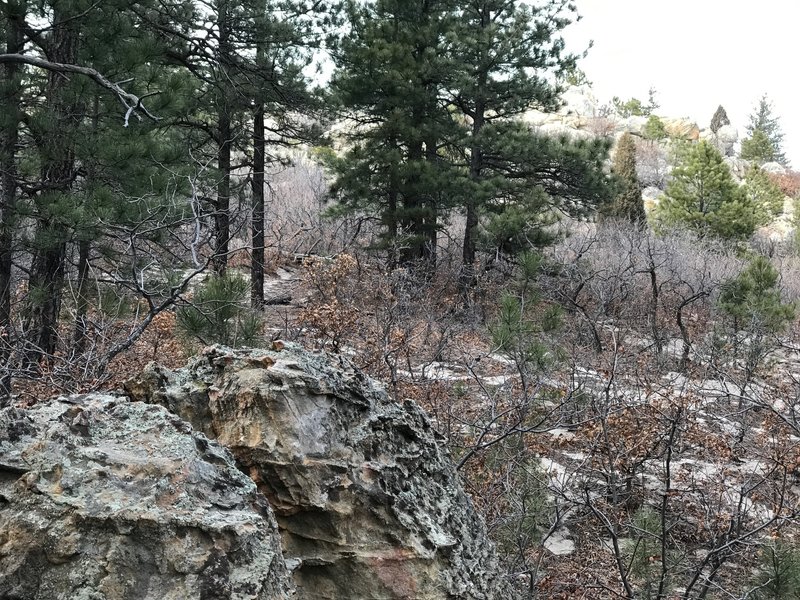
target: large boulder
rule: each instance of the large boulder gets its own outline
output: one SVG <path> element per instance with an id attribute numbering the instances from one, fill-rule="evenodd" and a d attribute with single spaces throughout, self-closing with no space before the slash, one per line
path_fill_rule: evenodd
<path id="1" fill-rule="evenodd" d="M 785 166 L 780 163 L 776 162 L 767 162 L 760 167 L 764 172 L 772 174 L 784 174 L 788 172 L 788 170 Z"/>
<path id="2" fill-rule="evenodd" d="M 735 154 L 735 147 L 739 139 L 738 130 L 733 126 L 729 124 L 720 127 L 716 133 L 709 129 L 704 129 L 700 134 L 700 139 L 708 140 L 713 145 L 715 146 L 724 157 L 733 157 Z"/>
<path id="3" fill-rule="evenodd" d="M 682 118 L 664 118 L 662 121 L 668 134 L 671 138 L 689 141 L 698 141 L 700 138 L 700 130 L 696 123 L 688 119 Z"/>
<path id="4" fill-rule="evenodd" d="M 294 579 L 301 599 L 505 599 L 514 597 L 500 578 L 492 545 L 488 540 L 485 527 L 462 488 L 452 462 L 422 410 L 414 402 L 393 403 L 381 388 L 341 357 L 309 353 L 294 345 L 277 343 L 272 350 L 234 350 L 212 346 L 182 370 L 170 371 L 153 366 L 139 379 L 128 383 L 127 390 L 136 398 L 165 405 L 199 428 L 204 427 L 232 452 L 272 505 L 281 529 L 287 562 L 294 566 Z"/>
<path id="5" fill-rule="evenodd" d="M 733 156 L 735 152 L 735 146 L 739 139 L 738 129 L 731 125 L 723 125 L 718 131 L 716 135 L 721 153 L 725 156 Z"/>
<path id="6" fill-rule="evenodd" d="M 180 600 L 191 598 L 210 600 L 272 600 L 296 597 L 282 554 L 277 526 L 269 506 L 252 481 L 238 470 L 229 452 L 162 407 L 128 401 L 117 397 L 95 395 L 48 401 L 30 409 L 8 408 L 0 411 L 0 598 L 22 600 Z"/>

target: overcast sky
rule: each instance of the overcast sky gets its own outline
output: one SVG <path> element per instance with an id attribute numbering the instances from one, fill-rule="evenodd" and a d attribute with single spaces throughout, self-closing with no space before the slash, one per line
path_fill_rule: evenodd
<path id="1" fill-rule="evenodd" d="M 741 0 L 671 0 L 667 2 L 652 0 L 577 0 L 577 6 L 584 19 L 566 28 L 564 35 L 571 51 L 580 51 L 593 39 L 595 44 L 581 64 L 601 104 L 616 95 L 624 99 L 635 97 L 646 102 L 649 88 L 654 87 L 661 107 L 656 113 L 671 117 L 691 117 L 702 128 L 707 127 L 718 105 L 722 104 L 742 137 L 750 114 L 762 94 L 767 93 L 773 105 L 773 115 L 779 117 L 784 137 L 784 150 L 793 167 L 800 170 L 800 84 L 797 73 L 800 59 L 800 0 L 760 0 L 756 2 Z"/>

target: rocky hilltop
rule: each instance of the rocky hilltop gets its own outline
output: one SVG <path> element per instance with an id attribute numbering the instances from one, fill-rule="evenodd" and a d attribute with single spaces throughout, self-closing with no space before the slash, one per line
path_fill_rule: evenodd
<path id="1" fill-rule="evenodd" d="M 48 401 L 29 409 L 13 408 L 0 412 L 0 598 L 30 599 L 251 598 L 368 599 L 513 598 L 498 572 L 495 555 L 484 525 L 461 487 L 451 461 L 421 409 L 411 402 L 393 403 L 379 387 L 343 359 L 308 353 L 297 346 L 278 343 L 270 350 L 207 349 L 184 369 L 169 371 L 154 365 L 126 386 L 125 396 L 88 396 Z"/>

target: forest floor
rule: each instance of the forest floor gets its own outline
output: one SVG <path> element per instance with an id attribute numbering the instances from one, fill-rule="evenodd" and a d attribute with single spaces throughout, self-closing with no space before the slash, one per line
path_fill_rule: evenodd
<path id="1" fill-rule="evenodd" d="M 282 339 L 345 355 L 383 384 L 395 399 L 413 398 L 425 408 L 449 446 L 469 493 L 485 518 L 505 564 L 518 586 L 548 598 L 609 598 L 637 594 L 666 597 L 744 597 L 770 576 L 765 553 L 800 543 L 800 351 L 796 327 L 771 349 L 755 375 L 745 376 L 741 359 L 718 360 L 707 336 L 697 335 L 688 365 L 681 365 L 682 340 L 665 336 L 657 350 L 647 338 L 608 319 L 599 325 L 602 350 L 592 350 L 585 330 L 577 326 L 546 340 L 547 352 L 558 358 L 535 368 L 521 353 L 498 352 L 490 334 L 499 294 L 492 284 L 476 290 L 474 306 L 454 312 L 459 299 L 452 277 L 420 284 L 401 272 L 387 274 L 336 257 L 303 264 L 288 259 L 275 267 L 265 283 L 264 335 L 267 340 Z M 152 361 L 176 369 L 199 347 L 177 334 L 175 312 L 162 312 L 131 350 L 113 360 L 103 389 L 116 389 Z M 53 393 L 47 379 L 22 386 L 20 398 L 28 404 Z"/>

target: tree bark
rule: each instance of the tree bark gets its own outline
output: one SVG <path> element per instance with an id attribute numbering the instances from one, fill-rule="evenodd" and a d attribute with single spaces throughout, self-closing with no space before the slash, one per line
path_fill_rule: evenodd
<path id="1" fill-rule="evenodd" d="M 42 156 L 41 180 L 47 190 L 39 199 L 41 206 L 36 236 L 38 243 L 31 270 L 29 308 L 26 331 L 28 347 L 27 354 L 29 362 L 35 363 L 53 356 L 57 347 L 59 314 L 62 300 L 66 246 L 69 235 L 68 227 L 49 208 L 46 203 L 57 203 L 60 195 L 68 193 L 74 179 L 75 160 L 74 143 L 69 136 L 80 120 L 78 107 L 68 96 L 67 88 L 70 82 L 61 73 L 50 71 L 48 77 L 48 84 L 46 105 L 52 117 L 52 129 L 44 139 L 40 149 Z M 57 6 L 53 14 L 54 25 L 47 54 L 55 63 L 74 64 L 77 60 L 79 37 L 79 24 Z"/>
<path id="2" fill-rule="evenodd" d="M 73 339 L 73 354 L 77 356 L 81 355 L 85 351 L 88 330 L 87 319 L 89 303 L 87 299 L 89 271 L 89 262 L 91 247 L 91 242 L 85 239 L 81 239 L 78 244 L 79 255 L 78 258 L 78 278 L 76 300 L 76 312 Z"/>
<path id="3" fill-rule="evenodd" d="M 20 69 L 18 64 L 6 63 L 3 67 L 3 81 L 0 85 L 0 146 L 0 408 L 9 399 L 12 391 L 11 370 L 9 366 L 12 346 L 11 329 L 12 322 L 11 303 L 13 253 L 17 187 L 16 168 L 16 148 L 19 136 L 21 93 Z M 10 1 L 5 4 L 5 17 L 7 24 L 5 51 L 10 54 L 20 52 L 23 48 L 22 24 L 27 9 L 25 1 L 17 2 Z"/>
<path id="4" fill-rule="evenodd" d="M 254 127 L 253 134 L 254 158 L 252 184 L 252 221 L 251 225 L 252 245 L 251 268 L 251 308 L 260 310 L 264 305 L 265 228 L 265 150 L 264 103 L 258 100 L 254 115 Z"/>
<path id="5" fill-rule="evenodd" d="M 475 271 L 476 249 L 476 238 L 478 223 L 478 212 L 477 199 L 470 195 L 466 200 L 466 218 L 462 249 L 462 267 L 459 282 L 463 298 L 467 301 L 469 296 L 469 291 L 476 286 L 477 280 Z M 485 123 L 484 113 L 485 109 L 482 102 L 478 100 L 473 120 L 472 135 L 473 142 L 470 149 L 470 179 L 474 184 L 480 181 L 483 160 L 481 147 L 475 141 Z"/>
<path id="6" fill-rule="evenodd" d="M 230 39 L 228 1 L 220 1 L 218 8 L 219 48 L 219 68 L 222 74 L 217 83 L 217 116 L 218 158 L 217 163 L 219 174 L 214 220 L 215 224 L 215 244 L 213 266 L 216 273 L 223 275 L 227 268 L 230 236 L 230 202 L 231 178 L 232 134 L 230 96 L 227 89 L 230 84 L 226 76 L 232 52 Z"/>

